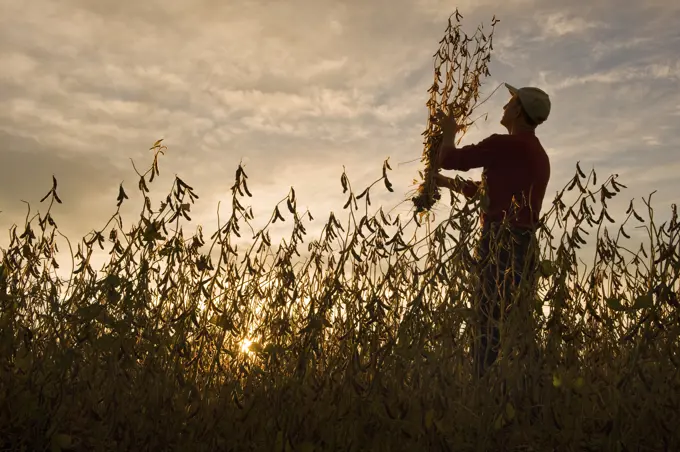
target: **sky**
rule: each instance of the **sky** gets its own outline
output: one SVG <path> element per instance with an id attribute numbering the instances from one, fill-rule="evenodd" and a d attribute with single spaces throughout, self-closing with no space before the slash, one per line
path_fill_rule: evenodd
<path id="1" fill-rule="evenodd" d="M 577 160 L 585 171 L 595 168 L 601 181 L 614 172 L 627 188 L 613 204 L 612 216 L 621 219 L 630 200 L 648 196 L 654 189 L 653 206 L 666 217 L 680 190 L 680 139 L 675 131 L 680 123 L 680 3 L 674 0 L 622 1 L 490 0 L 355 0 L 217 1 L 211 0 L 117 1 L 53 0 L 0 0 L 0 246 L 7 246 L 9 226 L 23 223 L 29 202 L 34 213 L 56 177 L 62 203 L 52 213 L 61 231 L 74 240 L 104 225 L 114 210 L 121 181 L 131 198 L 124 206 L 124 219 L 132 220 L 142 208 L 131 159 L 140 170 L 152 162 L 151 144 L 162 137 L 169 150 L 160 159 L 161 176 L 155 184 L 154 206 L 164 198 L 176 174 L 193 187 L 201 198 L 192 209 L 193 223 L 213 232 L 217 224 L 217 206 L 227 213 L 234 173 L 240 162 L 245 165 L 256 221 L 266 222 L 273 208 L 294 186 L 300 209 L 308 208 L 318 220 L 307 228 L 313 237 L 332 210 L 345 219 L 340 176 L 344 168 L 357 191 L 381 176 L 382 162 L 389 157 L 394 194 L 378 187 L 372 194 L 372 202 L 408 216 L 412 180 L 421 168 L 422 134 L 427 120 L 427 91 L 433 80 L 433 58 L 450 16 L 458 7 L 465 32 L 472 34 L 481 23 L 488 31 L 494 14 L 500 21 L 496 26 L 489 77 L 483 80 L 482 97 L 489 95 L 502 83 L 543 88 L 553 100 L 550 118 L 536 132 L 551 158 L 552 171 L 545 206 L 574 174 Z M 477 142 L 492 133 L 506 132 L 498 122 L 509 93 L 499 88 L 477 113 L 489 113 L 463 137 L 463 144 Z M 435 210 L 446 213 L 446 204 Z"/>

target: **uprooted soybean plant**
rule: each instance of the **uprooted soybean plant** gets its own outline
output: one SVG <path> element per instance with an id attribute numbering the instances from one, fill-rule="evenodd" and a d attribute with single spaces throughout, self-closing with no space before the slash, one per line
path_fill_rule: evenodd
<path id="1" fill-rule="evenodd" d="M 499 360 L 482 380 L 473 379 L 469 351 L 470 292 L 475 276 L 468 271 L 478 233 L 478 200 L 453 200 L 449 217 L 440 224 L 388 214 L 380 207 L 369 210 L 371 190 L 391 189 L 388 162 L 376 182 L 356 196 L 348 174 L 341 174 L 342 189 L 347 196 L 344 220 L 332 212 L 316 239 L 308 236 L 312 213 L 298 209 L 294 189 L 276 205 L 268 224 L 252 233 L 253 218 L 247 172 L 239 165 L 231 192 L 231 213 L 207 240 L 200 227 L 189 235 L 191 205 L 199 198 L 189 183 L 176 178 L 166 199 L 151 201 L 148 187 L 160 173 L 158 157 L 167 149 L 157 141 L 152 166 L 138 178 L 144 201 L 138 223 L 124 231 L 118 209 L 129 199 L 121 184 L 117 211 L 104 228 L 93 231 L 74 246 L 72 275 L 58 278 L 56 254 L 67 241 L 58 234 L 58 181 L 43 200 L 43 212 L 10 231 L 10 245 L 2 251 L 0 274 L 0 445 L 9 450 L 193 450 L 311 451 L 334 450 L 406 451 L 427 450 L 678 450 L 677 423 L 680 355 L 678 306 L 680 225 L 675 204 L 660 225 L 648 198 L 642 208 L 633 204 L 615 227 L 608 204 L 624 188 L 614 175 L 598 184 L 595 171 L 585 174 L 580 168 L 543 215 L 540 237 L 541 275 L 531 329 L 508 318 L 503 327 L 504 348 Z M 291 237 L 273 244 L 269 231 L 281 221 L 291 226 Z M 630 247 L 626 235 L 637 226 L 648 232 L 646 241 Z M 110 252 L 109 262 L 98 272 L 91 265 L 96 250 Z M 539 356 L 530 360 L 522 351 L 526 341 L 535 341 Z"/>
<path id="2" fill-rule="evenodd" d="M 427 92 L 430 96 L 426 104 L 429 115 L 426 128 L 422 134 L 425 138 L 422 159 L 425 167 L 419 173 L 421 181 L 412 200 L 416 213 L 425 214 L 441 197 L 440 190 L 434 182 L 434 177 L 438 170 L 432 162 L 436 161 L 438 149 L 441 143 L 442 135 L 433 119 L 439 109 L 452 115 L 462 127 L 458 136 L 459 143 L 468 127 L 475 123 L 477 119 L 471 119 L 472 114 L 476 108 L 483 104 L 478 102 L 483 78 L 490 75 L 489 69 L 495 26 L 499 21 L 493 16 L 491 24 L 491 31 L 486 35 L 482 27 L 478 27 L 474 35 L 469 36 L 463 31 L 460 21 L 463 17 L 456 11 L 455 16 L 456 22 L 454 26 L 450 17 L 444 37 L 439 42 L 440 46 L 434 57 L 434 80 Z"/>

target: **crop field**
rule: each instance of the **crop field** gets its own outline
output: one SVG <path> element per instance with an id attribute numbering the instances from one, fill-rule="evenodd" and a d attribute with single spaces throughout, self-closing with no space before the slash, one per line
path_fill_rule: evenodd
<path id="1" fill-rule="evenodd" d="M 478 241 L 480 199 L 463 201 L 433 188 L 427 158 L 438 135 L 428 126 L 424 156 L 423 182 L 414 200 L 413 216 L 395 215 L 371 203 L 371 194 L 392 189 L 389 161 L 385 161 L 381 177 L 368 187 L 353 188 L 349 174 L 342 173 L 339 186 L 348 200 L 326 219 L 299 208 L 294 189 L 276 205 L 266 226 L 254 229 L 247 170 L 239 165 L 234 178 L 228 215 L 209 234 L 191 224 L 191 208 L 199 197 L 189 182 L 176 177 L 167 198 L 151 199 L 148 190 L 160 173 L 166 148 L 160 139 L 152 148 L 155 157 L 145 172 L 138 172 L 138 188 L 144 200 L 134 226 L 123 228 L 119 208 L 131 201 L 122 184 L 110 222 L 75 242 L 60 234 L 55 208 L 61 202 L 57 179 L 41 203 L 40 212 L 10 230 L 10 244 L 0 251 L 0 446 L 1 450 L 164 451 L 641 451 L 680 450 L 680 435 L 675 431 L 680 417 L 680 225 L 675 204 L 659 223 L 650 198 L 641 206 L 633 203 L 616 227 L 608 203 L 620 194 L 624 183 L 615 176 L 603 178 L 579 168 L 543 214 L 538 239 L 537 291 L 519 291 L 517 308 L 501 318 L 502 349 L 498 360 L 482 378 L 475 378 L 470 354 L 475 318 L 473 292 L 479 273 L 470 270 Z M 453 102 L 441 92 L 454 91 L 459 117 L 469 117 L 485 67 L 472 65 L 461 70 L 468 89 L 446 84 L 433 90 L 432 108 Z M 280 223 L 290 225 L 290 235 L 275 243 L 269 231 Z M 92 268 L 92 255 L 103 250 L 110 255 L 103 268 Z M 432 222 L 427 210 L 437 202 L 447 218 Z M 635 227 L 645 232 L 643 243 L 627 238 Z M 307 233 L 311 221 L 324 223 L 317 237 Z M 56 259 L 64 251 L 73 259 Z M 57 274 L 73 267 L 66 278 Z"/>
<path id="2" fill-rule="evenodd" d="M 73 271 L 69 279 L 56 277 L 57 225 L 50 211 L 59 200 L 57 184 L 45 197 L 46 210 L 20 228 L 12 228 L 10 246 L 3 251 L 0 279 L 1 324 L 0 423 L 4 450 L 591 450 L 676 450 L 680 352 L 678 306 L 680 225 L 674 205 L 670 221 L 655 225 L 651 206 L 628 212 L 628 220 L 616 231 L 607 230 L 607 202 L 621 187 L 613 176 L 596 188 L 595 174 L 576 174 L 545 215 L 541 238 L 540 288 L 530 307 L 532 322 L 509 316 L 503 320 L 503 347 L 499 360 L 482 379 L 474 379 L 469 354 L 471 310 L 468 303 L 476 275 L 468 270 L 478 235 L 474 202 L 454 202 L 449 218 L 418 239 L 403 232 L 415 221 L 385 214 L 365 215 L 371 192 L 355 196 L 346 175 L 341 176 L 349 199 L 345 221 L 331 213 L 319 237 L 308 238 L 305 227 L 313 214 L 298 211 L 294 191 L 276 207 L 266 228 L 251 232 L 246 172 L 239 166 L 233 186 L 232 212 L 211 237 L 182 232 L 197 194 L 178 177 L 169 196 L 155 208 L 147 197 L 137 225 L 125 232 L 119 228 L 117 212 L 106 227 L 73 244 Z M 632 223 L 644 226 L 650 239 L 636 253 L 618 243 Z M 591 269 L 583 272 L 575 253 L 588 239 L 597 242 Z M 292 222 L 292 235 L 277 245 L 270 242 L 268 227 L 282 221 Z M 110 260 L 99 274 L 88 262 L 96 248 L 109 250 Z M 143 193 L 159 170 L 157 159 L 138 184 Z M 233 241 L 244 234 L 254 236 L 250 248 L 238 250 Z M 119 207 L 128 196 L 121 187 Z"/>

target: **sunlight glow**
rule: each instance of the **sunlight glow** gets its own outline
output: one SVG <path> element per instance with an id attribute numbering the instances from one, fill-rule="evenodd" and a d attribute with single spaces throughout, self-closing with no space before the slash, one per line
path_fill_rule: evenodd
<path id="1" fill-rule="evenodd" d="M 244 353 L 249 354 L 253 352 L 249 350 L 249 348 L 252 343 L 252 341 L 251 340 L 246 338 L 241 343 L 241 351 Z"/>

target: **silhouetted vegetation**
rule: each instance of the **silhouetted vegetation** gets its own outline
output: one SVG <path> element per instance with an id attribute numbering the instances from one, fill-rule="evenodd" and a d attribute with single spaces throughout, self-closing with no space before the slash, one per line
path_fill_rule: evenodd
<path id="1" fill-rule="evenodd" d="M 177 177 L 166 199 L 150 200 L 148 187 L 160 173 L 158 157 L 165 149 L 160 140 L 152 148 L 156 157 L 137 185 L 145 200 L 137 224 L 124 231 L 118 210 L 128 198 L 121 184 L 117 210 L 105 227 L 94 231 L 74 245 L 71 278 L 63 279 L 56 275 L 59 234 L 54 206 L 59 202 L 57 180 L 43 201 L 44 211 L 11 230 L 9 247 L 2 250 L 0 277 L 0 443 L 5 450 L 201 450 L 304 451 L 337 450 L 405 451 L 492 450 L 679 450 L 676 428 L 679 409 L 680 324 L 678 314 L 680 224 L 674 204 L 668 221 L 658 225 L 649 199 L 639 212 L 631 202 L 624 221 L 615 227 L 607 204 L 623 187 L 613 175 L 598 185 L 595 170 L 586 175 L 579 169 L 542 217 L 540 287 L 528 325 L 512 314 L 502 320 L 503 348 L 500 359 L 481 380 L 474 379 L 470 359 L 470 291 L 477 275 L 468 270 L 477 241 L 479 199 L 463 201 L 453 197 L 449 218 L 436 225 L 417 215 L 405 219 L 371 206 L 370 192 L 391 187 L 387 160 L 381 177 L 363 191 L 354 190 L 347 174 L 340 176 L 346 199 L 344 220 L 331 213 L 317 238 L 307 236 L 313 213 L 299 210 L 294 189 L 275 208 L 266 226 L 254 230 L 246 172 L 239 165 L 232 189 L 231 211 L 207 240 L 200 228 L 191 235 L 185 231 L 197 195 L 189 183 Z M 625 235 L 635 225 L 646 229 L 649 239 L 636 250 L 626 246 Z M 269 232 L 279 222 L 290 222 L 291 235 L 276 245 Z M 99 273 L 90 264 L 96 250 L 109 251 L 110 259 Z M 576 254 L 588 241 L 595 245 L 588 267 L 579 263 Z M 236 243 L 252 237 L 247 248 Z"/>

